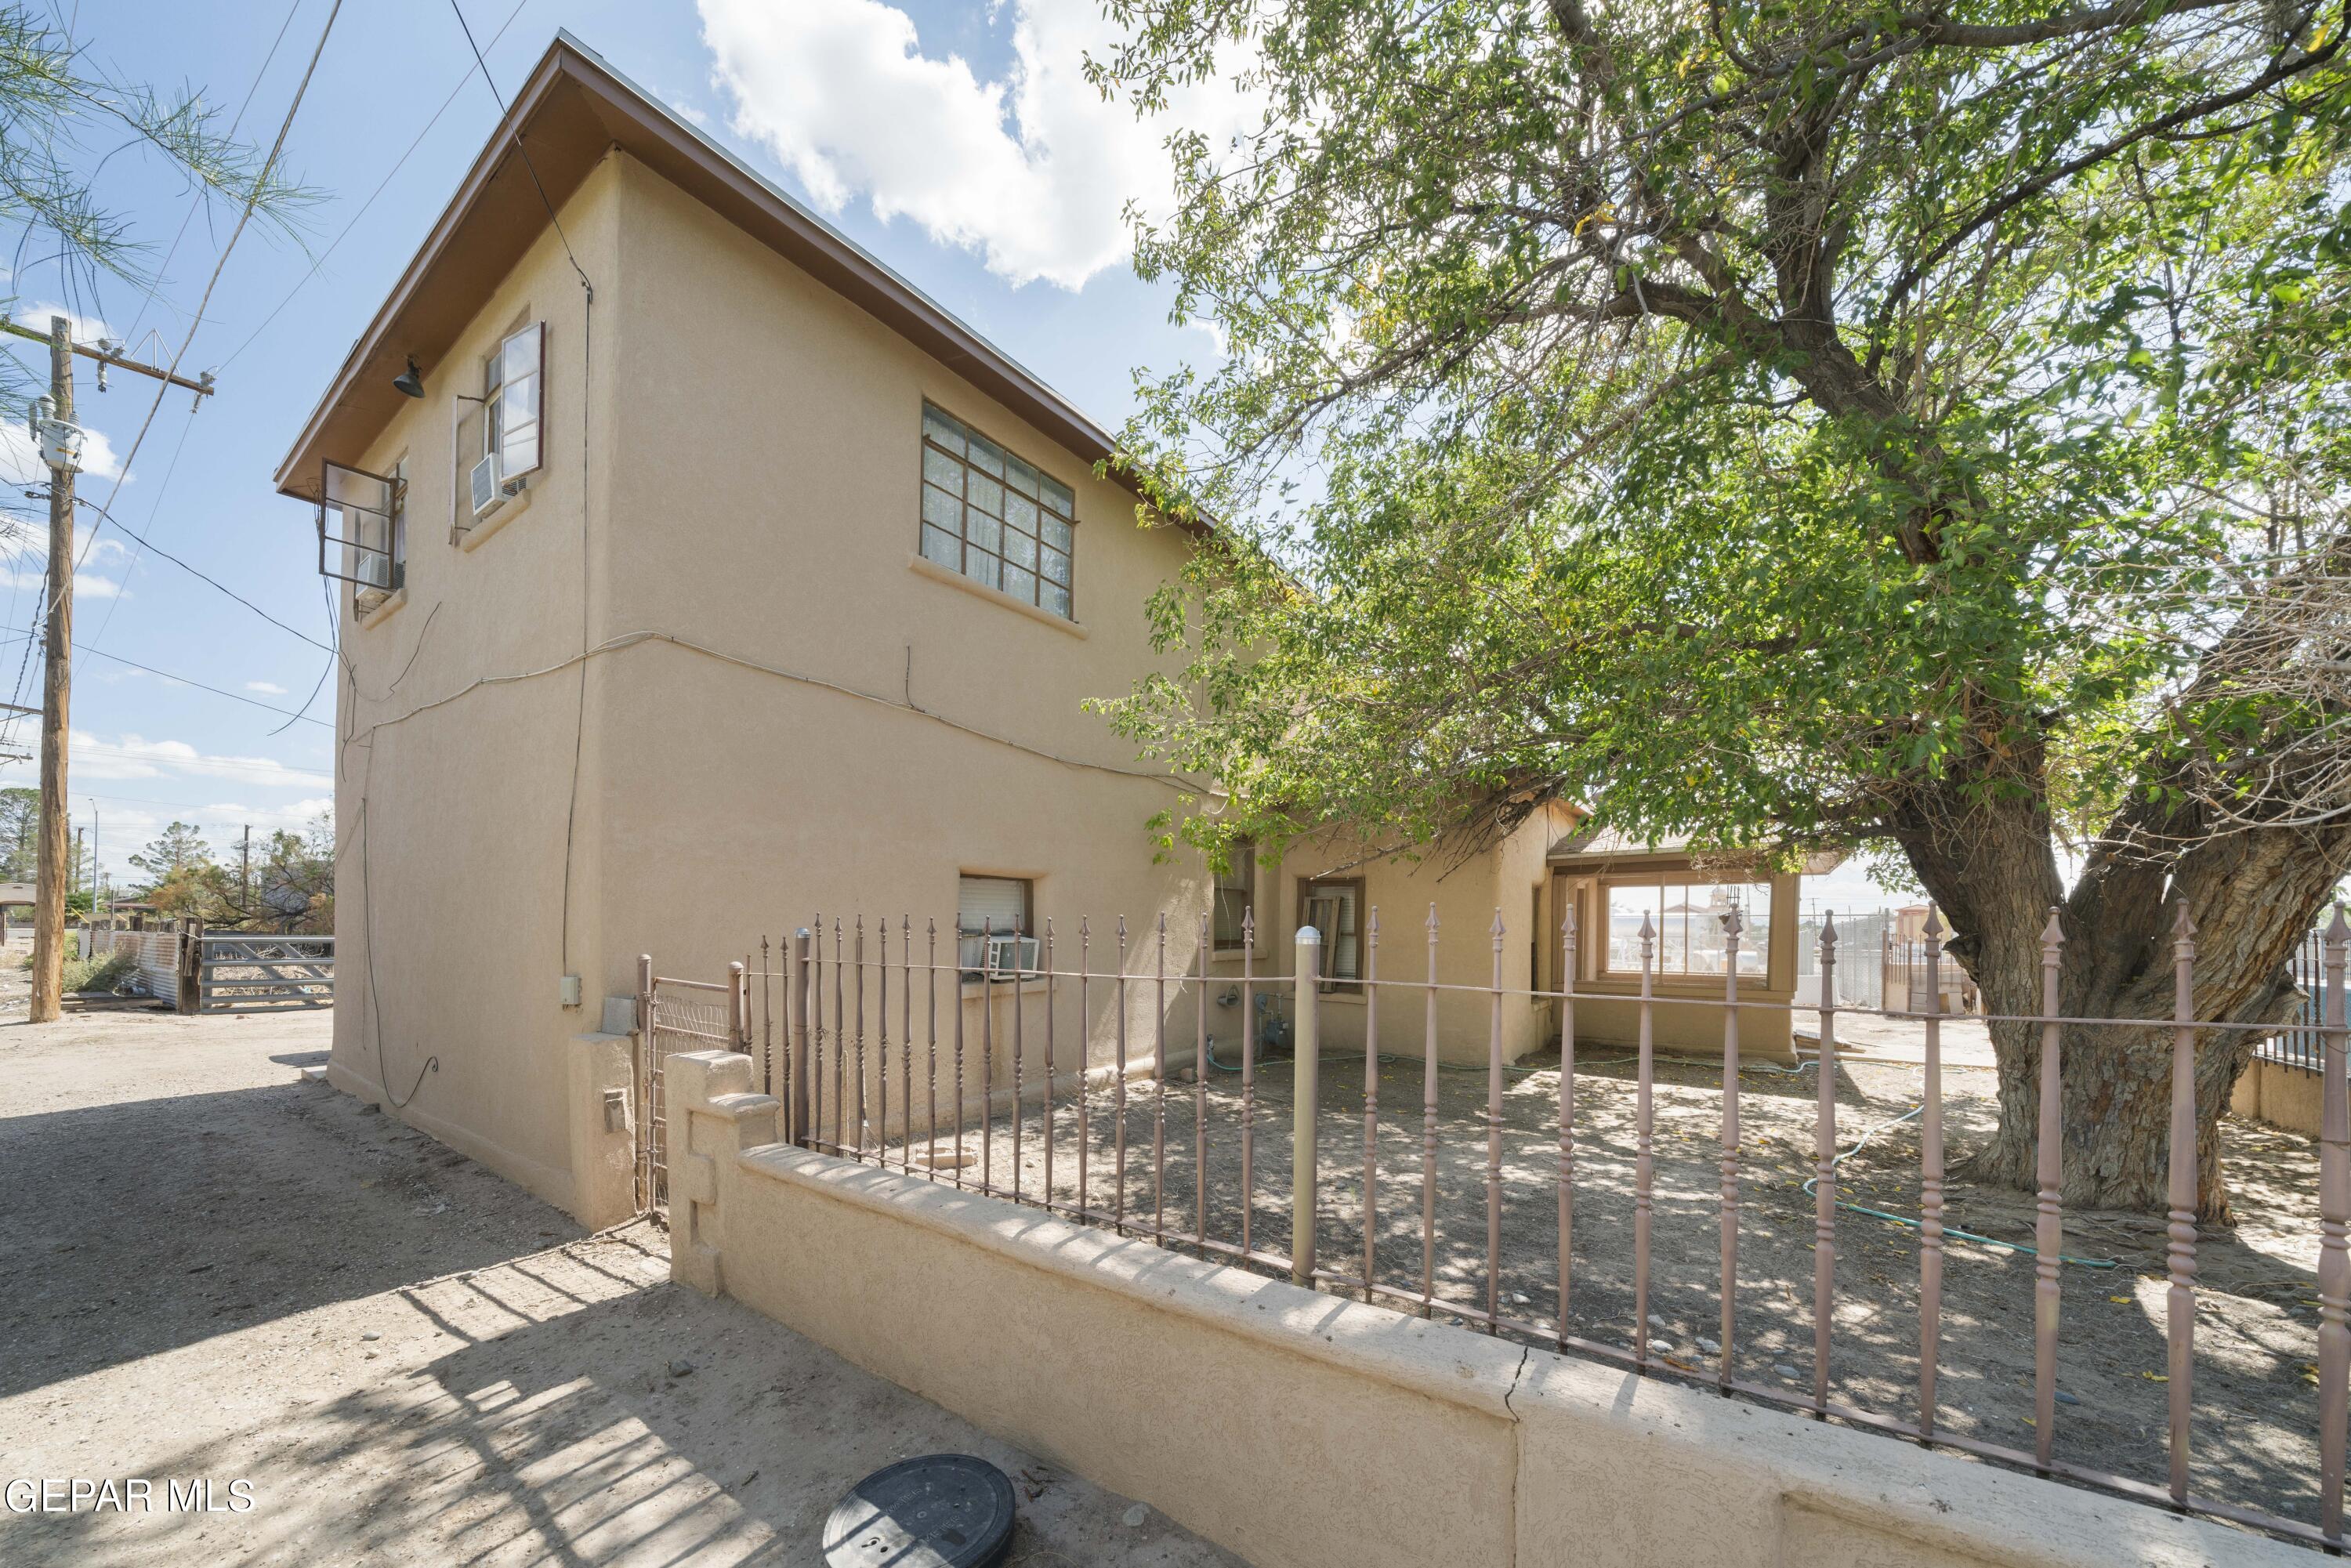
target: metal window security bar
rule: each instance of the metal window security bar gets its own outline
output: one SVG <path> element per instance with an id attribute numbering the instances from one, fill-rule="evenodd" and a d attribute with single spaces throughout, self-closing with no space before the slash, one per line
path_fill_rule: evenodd
<path id="1" fill-rule="evenodd" d="M 1740 989 L 1745 925 L 1736 908 L 1721 918 L 1719 997 L 1659 993 L 1656 929 L 1641 926 L 1635 996 L 1637 1044 L 1600 1061 L 1576 1040 L 1580 937 L 1572 910 L 1555 934 L 1561 989 L 1505 986 L 1508 930 L 1499 910 L 1486 932 L 1491 976 L 1485 985 L 1439 981 L 1440 925 L 1430 908 L 1423 974 L 1392 973 L 1376 904 L 1361 915 L 1359 1001 L 1329 994 L 1323 934 L 1301 929 L 1285 970 L 1260 974 L 1252 917 L 1223 975 L 1212 927 L 1078 921 L 1073 938 L 1051 919 L 1008 967 L 976 973 L 962 962 L 953 920 L 822 915 L 761 952 L 759 1026 L 752 1028 L 745 963 L 722 984 L 656 979 L 645 960 L 644 1186 L 656 1206 L 665 1195 L 660 1061 L 668 1051 L 722 1045 L 751 1053 L 795 1144 L 1009 1200 L 1211 1259 L 1591 1358 L 2335 1549 L 2344 1546 L 2346 1412 L 2351 1412 L 2351 1090 L 2345 989 L 2351 926 L 2337 912 L 2320 943 L 2315 1030 L 2326 1076 L 2311 1260 L 2316 1279 L 2316 1503 L 2304 1518 L 2211 1494 L 2197 1485 L 2197 1059 L 2271 1027 L 2196 1016 L 2196 932 L 2180 906 L 2169 939 L 2175 1000 L 2169 1019 L 2074 1018 L 2059 1014 L 2064 932 L 2053 909 L 2043 935 L 2041 1010 L 1988 1020 L 2038 1030 L 2037 1147 L 2028 1244 L 1960 1230 L 1948 1213 L 1944 1113 L 1945 928 L 1931 912 L 1918 949 L 1920 1009 L 1854 1009 L 1838 999 L 1847 935 L 1832 916 L 1809 931 L 1820 988 L 1818 1053 L 1788 1072 L 1818 1071 L 1797 1103 L 1809 1122 L 1808 1303 L 1764 1306 L 1746 1286 L 1740 1243 L 1753 1223 L 1742 1132 L 1741 1017 L 1813 1005 L 1759 1000 Z M 2159 1483 L 2066 1458 L 2059 1370 L 2069 1359 L 2061 1282 L 2108 1262 L 2066 1253 L 2061 1058 L 2094 1032 L 2117 1029 L 2163 1036 L 2170 1107 L 2160 1319 L 2165 1346 Z M 2023 1448 L 1948 1423 L 1946 1285 L 1955 1253 L 2029 1257 L 2018 1312 L 2031 1323 L 2032 1447 Z M 1837 1102 L 1838 1023 L 1855 1014 L 1914 1023 L 1924 1038 L 1918 1092 L 1916 1218 L 1853 1203 L 1841 1166 L 1858 1150 Z M 1912 1249 L 1917 1329 L 1907 1398 L 1891 1408 L 1837 1397 L 1837 1372 L 1886 1353 L 1839 1336 L 1836 1312 L 1854 1225 L 1898 1220 Z M 1531 1174 L 1505 1104 L 1524 1105 L 1523 1070 L 1505 1060 L 1505 1009 L 1515 1003 L 1555 1007 L 1561 1041 L 1555 1095 L 1542 1102 L 1544 1151 Z M 1719 1097 L 1705 1197 L 1664 1186 L 1658 1103 L 1697 1087 Z M 1629 1173 L 1630 1283 L 1579 1295 L 1578 1249 L 1592 1245 L 1596 1172 L 1605 1164 Z M 1360 1009 L 1362 1087 L 1333 1136 L 1320 1073 L 1353 1059 L 1320 1049 L 1341 1006 Z M 1723 1021 L 1719 1067 L 1659 1057 L 1654 1021 L 1673 1007 L 1715 1009 Z M 1697 1361 L 1652 1333 L 1652 1304 L 1666 1291 L 1711 1293 L 1714 1338 Z M 1420 1077 L 1419 1114 L 1381 1102 L 1383 1015 L 1422 1037 L 1387 1081 Z M 1660 1228 L 1688 1228 L 1698 1204 L 1710 1210 L 1712 1280 L 1675 1272 Z M 1547 1239 L 1548 1299 L 1510 1289 L 1506 1237 Z M 1603 1128 L 1585 1091 L 1612 1065 L 1633 1067 L 1630 1125 Z M 1776 1385 L 1742 1372 L 1739 1358 L 1774 1334 L 1783 1355 L 1808 1343 L 1809 1371 Z M 1447 1060 L 1439 1014 L 1483 1017 L 1483 1061 Z M 1266 1073 L 1287 1055 L 1292 1128 L 1286 1141 L 1262 1123 Z M 1468 1120 L 1440 1115 L 1441 1074 L 1481 1079 L 1483 1106 Z M 1361 1241 L 1359 1259 L 1327 1249 L 1334 1227 Z M 1539 1203 L 1548 1213 L 1535 1230 L 1504 1224 Z M 1883 932 L 1860 955 L 1878 967 Z"/>

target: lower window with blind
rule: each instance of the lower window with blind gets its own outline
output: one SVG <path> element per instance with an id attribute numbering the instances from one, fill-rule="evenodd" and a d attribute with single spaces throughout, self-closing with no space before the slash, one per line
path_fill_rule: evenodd
<path id="1" fill-rule="evenodd" d="M 1035 934 L 1032 883 L 1029 879 L 990 875 L 959 875 L 957 919 L 957 964 L 964 982 L 1015 980 L 1038 969 L 1040 943 Z"/>
<path id="2" fill-rule="evenodd" d="M 1364 883 L 1362 878 L 1301 879 L 1299 885 L 1299 923 L 1312 926 L 1322 936 L 1322 973 L 1318 988 L 1323 992 L 1361 993 L 1363 929 Z"/>

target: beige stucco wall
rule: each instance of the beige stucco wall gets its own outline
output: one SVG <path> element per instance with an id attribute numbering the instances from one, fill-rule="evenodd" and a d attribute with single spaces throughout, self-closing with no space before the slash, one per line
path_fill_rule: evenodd
<path id="1" fill-rule="evenodd" d="M 1609 875 L 1693 874 L 1687 854 L 1625 856 L 1604 866 L 1580 865 L 1556 867 L 1552 904 L 1572 900 L 1577 907 L 1581 941 L 1575 1015 L 1579 1044 L 1617 1053 L 1637 1049 L 1640 1013 L 1638 976 L 1606 971 L 1602 918 L 1603 883 Z M 1790 1007 L 1795 990 L 1800 876 L 1786 873 L 1770 877 L 1773 914 L 1766 938 L 1765 973 L 1759 978 L 1741 977 L 1740 1020 L 1741 1060 L 1794 1061 Z M 1654 976 L 1651 1030 L 1656 1049 L 1662 1052 L 1719 1060 L 1724 1049 L 1724 980 L 1717 976 Z"/>
<path id="2" fill-rule="evenodd" d="M 1192 1063 L 1207 876 L 1196 856 L 1158 857 L 1148 823 L 1192 787 L 1157 772 L 1085 707 L 1155 667 L 1144 604 L 1185 562 L 1189 536 L 1136 526 L 1134 499 L 915 348 L 625 155 L 612 152 L 564 208 L 563 229 L 595 288 L 593 312 L 554 231 L 547 233 L 358 464 L 382 472 L 404 453 L 411 463 L 406 589 L 349 629 L 337 780 L 346 889 L 338 907 L 345 979 L 331 1072 L 347 1089 L 400 1101 L 408 1118 L 595 1224 L 625 1211 L 629 1132 L 606 1127 L 601 1093 L 628 1082 L 632 1057 L 605 1035 L 604 998 L 634 993 L 641 954 L 663 975 L 717 980 L 730 957 L 781 968 L 793 930 L 825 916 L 825 949 L 853 956 L 860 915 L 873 961 L 889 921 L 893 973 L 867 972 L 869 1077 L 882 1071 L 884 1026 L 894 1060 L 890 1124 L 906 1112 L 907 929 L 950 963 L 959 873 L 1028 877 L 1060 967 L 1115 971 L 1123 915 L 1129 982 L 979 988 L 914 976 L 914 1100 L 953 1107 L 955 1022 L 964 1023 L 964 1095 L 1041 1089 L 1049 1024 L 1058 1078 L 1113 1069 L 1147 1070 L 1165 1033 L 1171 1069 Z M 1259 973 L 1289 974 L 1301 877 L 1346 868 L 1381 915 L 1383 977 L 1425 979 L 1428 910 L 1442 923 L 1439 1053 L 1456 1062 L 1487 1056 L 1497 910 L 1506 991 L 1556 982 L 1556 908 L 1543 858 L 1562 823 L 1542 812 L 1497 847 L 1470 856 L 1365 857 L 1357 846 L 1310 840 L 1261 874 Z M 1077 493 L 1076 625 L 1056 622 L 916 562 L 921 406 L 928 399 L 1067 483 Z M 478 389 L 481 359 L 510 329 L 546 321 L 546 465 L 520 501 L 456 542 L 450 538 L 452 396 Z M 1520 1059 L 1557 1037 L 1555 1007 L 1511 994 L 1503 1005 L 1504 1057 Z M 1380 1050 L 1416 1058 L 1425 1050 L 1424 997 L 1398 990 L 1378 1010 Z M 1217 955 L 1205 993 L 1219 1056 L 1238 1053 L 1237 955 Z M 1322 998 L 1325 1050 L 1360 1053 L 1372 1009 L 1360 991 Z M 753 1019 L 783 1006 L 781 983 L 753 980 Z M 580 976 L 582 1007 L 560 1005 L 564 975 Z M 840 1015 L 854 1033 L 858 992 L 847 986 Z"/>
<path id="3" fill-rule="evenodd" d="M 551 230 L 495 291 L 454 350 L 426 371 L 427 397 L 409 404 L 365 452 L 338 455 L 381 473 L 405 453 L 411 462 L 406 587 L 392 603 L 356 621 L 344 588 L 346 672 L 338 685 L 339 977 L 341 981 L 329 1076 L 354 1092 L 409 1102 L 400 1114 L 560 1205 L 575 1207 L 575 1160 L 566 1101 L 572 1036 L 595 1024 L 558 1006 L 557 977 L 564 971 L 565 854 L 579 694 L 583 497 L 593 485 L 593 516 L 607 517 L 608 466 L 580 464 L 583 442 L 601 458 L 611 440 L 603 408 L 613 340 L 627 329 L 607 295 L 596 306 L 595 390 L 582 397 L 587 300 Z M 481 360 L 510 328 L 533 319 L 547 321 L 547 462 L 527 494 L 460 546 L 450 542 L 451 393 L 479 391 Z M 622 192 L 608 164 L 563 209 L 564 230 L 590 277 L 615 277 Z M 583 789 L 571 869 L 569 946 L 591 952 L 597 936 L 595 795 Z M 594 777 L 599 725 L 592 703 L 581 738 L 583 778 Z"/>
<path id="4" fill-rule="evenodd" d="M 1430 976 L 1429 919 L 1437 919 L 1437 1040 L 1439 1059 L 1457 1063 L 1487 1061 L 1492 1030 L 1490 988 L 1495 982 L 1494 917 L 1501 915 L 1502 1044 L 1505 1061 L 1516 1061 L 1557 1039 L 1555 1009 L 1520 994 L 1531 989 L 1531 939 L 1545 851 L 1555 829 L 1546 814 L 1523 825 L 1495 847 L 1457 858 L 1439 844 L 1419 856 L 1380 855 L 1338 835 L 1317 835 L 1290 845 L 1278 862 L 1268 855 L 1260 863 L 1254 906 L 1260 934 L 1255 969 L 1285 977 L 1292 972 L 1301 882 L 1328 876 L 1362 879 L 1366 968 L 1371 967 L 1370 924 L 1377 916 L 1376 988 L 1342 988 L 1321 996 L 1319 1019 L 1325 1053 L 1360 1053 L 1375 1011 L 1381 1052 L 1420 1060 L 1427 1039 L 1426 992 L 1421 986 Z M 1212 1005 L 1210 1026 L 1220 1061 L 1238 1060 L 1240 1009 Z M 1238 952 L 1217 954 L 1214 969 L 1230 984 L 1243 972 Z M 1548 986 L 1557 965 L 1549 961 L 1538 977 Z"/>
<path id="5" fill-rule="evenodd" d="M 2299 1549 L 1887 1439 L 1292 1287 L 953 1188 L 774 1143 L 777 1104 L 748 1089 L 749 1060 L 712 1051 L 674 1060 L 685 1148 L 676 1168 L 673 1265 L 676 1278 L 737 1298 L 1003 1437 L 1151 1505 L 1265 1568 L 1613 1568 L 1616 1565 L 1924 1568 L 2129 1563 L 2213 1567 L 2304 1561 Z"/>
<path id="6" fill-rule="evenodd" d="M 2323 1075 L 2318 1071 L 2287 1063 L 2257 1059 L 2250 1062 L 2233 1088 L 2230 1110 L 2239 1115 L 2256 1119 L 2315 1138 L 2321 1132 Z"/>
<path id="7" fill-rule="evenodd" d="M 1176 794 L 1082 705 L 1125 690 L 1152 662 L 1143 603 L 1182 564 L 1188 536 L 1136 528 L 1132 494 L 1102 479 L 935 361 L 617 152 L 564 207 L 563 227 L 594 286 L 592 378 L 582 391 L 585 296 L 551 230 L 506 281 L 394 423 L 355 462 L 378 471 L 411 458 L 406 590 L 349 631 L 338 795 L 347 877 L 339 908 L 345 981 L 331 1074 L 354 1092 L 402 1098 L 431 1055 L 406 1116 L 590 1221 L 610 1220 L 626 1139 L 590 1112 L 625 1061 L 601 1037 L 602 998 L 633 992 L 640 953 L 664 973 L 707 979 L 822 913 L 953 925 L 960 872 L 1028 876 L 1070 967 L 1081 915 L 1092 917 L 1094 968 L 1114 967 L 1116 918 L 1130 925 L 1126 1032 L 1132 1057 L 1148 1059 L 1162 1018 L 1152 985 L 1158 917 L 1169 916 L 1168 967 L 1190 972 L 1207 893 L 1197 863 L 1156 864 L 1147 824 Z M 1052 624 L 915 564 L 920 409 L 927 397 L 1076 489 L 1078 626 Z M 547 465 L 527 495 L 458 545 L 448 539 L 452 392 L 476 390 L 481 355 L 517 323 L 547 320 Z M 1057 1069 L 1113 1061 L 1121 1016 L 1115 986 L 1055 992 Z M 1027 1078 L 1040 1072 L 1046 1002 L 1033 988 L 1022 1003 Z M 1013 1001 L 998 990 L 994 1075 L 1010 1078 Z M 981 1082 L 982 1000 L 966 999 L 967 1085 Z M 1177 986 L 1164 1016 L 1189 1051 L 1191 991 Z M 903 974 L 891 976 L 891 1034 L 903 1043 Z M 563 974 L 581 975 L 584 1008 L 559 1005 Z M 942 999 L 943 1044 L 958 1004 Z"/>

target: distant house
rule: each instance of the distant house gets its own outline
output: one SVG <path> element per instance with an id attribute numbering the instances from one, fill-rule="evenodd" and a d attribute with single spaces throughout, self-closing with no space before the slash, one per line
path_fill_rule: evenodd
<path id="1" fill-rule="evenodd" d="M 941 965 L 980 967 L 983 925 L 1032 963 L 1050 926 L 1061 968 L 1086 954 L 1097 971 L 1119 962 L 1115 917 L 1125 915 L 1129 1061 L 1148 1062 L 1161 1025 L 1187 1064 L 1196 1033 L 1190 988 L 1154 1011 L 1161 917 L 1171 976 L 1209 968 L 1209 1030 L 1225 1051 L 1241 1029 L 1230 983 L 1245 965 L 1286 974 L 1299 922 L 1326 929 L 1327 1041 L 1360 1045 L 1375 907 L 1383 977 L 1424 977 L 1430 907 L 1444 921 L 1447 982 L 1489 984 L 1494 910 L 1505 912 L 1504 983 L 1556 985 L 1561 900 L 1578 901 L 1592 988 L 1623 993 L 1615 902 L 1713 905 L 1679 855 L 1615 862 L 1552 852 L 1575 814 L 1556 807 L 1468 862 L 1360 862 L 1333 839 L 1216 876 L 1196 859 L 1157 860 L 1147 821 L 1207 783 L 1158 771 L 1081 708 L 1155 667 L 1144 607 L 1197 543 L 1184 528 L 1138 525 L 1135 493 L 1095 470 L 1112 452 L 1104 432 L 984 338 L 571 40 L 559 36 L 340 369 L 275 476 L 281 493 L 320 504 L 319 567 L 338 582 L 345 621 L 337 760 L 339 999 L 329 1076 L 594 1223 L 629 1211 L 632 1129 L 607 1098 L 632 1089 L 627 1030 L 639 957 L 705 979 L 822 915 L 910 919 L 921 959 L 936 920 Z M 1056 994 L 1064 1071 L 1082 1034 L 1097 1072 L 1113 1059 L 1116 988 L 1095 985 L 1081 1021 L 1074 986 Z M 1042 988 L 963 985 L 943 981 L 977 1050 L 980 1009 L 1020 1007 L 1041 1035 Z M 1485 997 L 1446 993 L 1445 1052 L 1483 1059 L 1489 1023 Z M 1553 1008 L 1515 998 L 1504 1019 L 1508 1055 L 1537 1051 L 1557 1029 Z M 1757 984 L 1782 985 L 1790 925 L 1765 915 Z M 1384 1047 L 1421 1050 L 1419 1009 L 1383 1015 Z M 1670 951 L 1702 964 L 1704 932 Z"/>

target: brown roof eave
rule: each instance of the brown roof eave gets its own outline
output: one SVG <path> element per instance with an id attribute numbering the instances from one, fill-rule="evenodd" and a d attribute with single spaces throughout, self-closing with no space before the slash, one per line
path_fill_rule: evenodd
<path id="1" fill-rule="evenodd" d="M 413 353 L 428 371 L 546 225 L 545 211 L 530 183 L 532 168 L 559 209 L 611 148 L 617 145 L 932 355 L 1071 452 L 1092 464 L 1113 455 L 1112 436 L 1036 377 L 869 254 L 647 95 L 568 34 L 559 32 L 418 251 L 351 350 L 274 476 L 279 493 L 312 499 L 320 458 L 350 459 L 392 419 L 402 398 L 389 384 Z M 515 155 L 509 126 L 519 126 L 531 167 Z M 1113 476 L 1134 489 L 1134 479 L 1113 468 Z"/>

